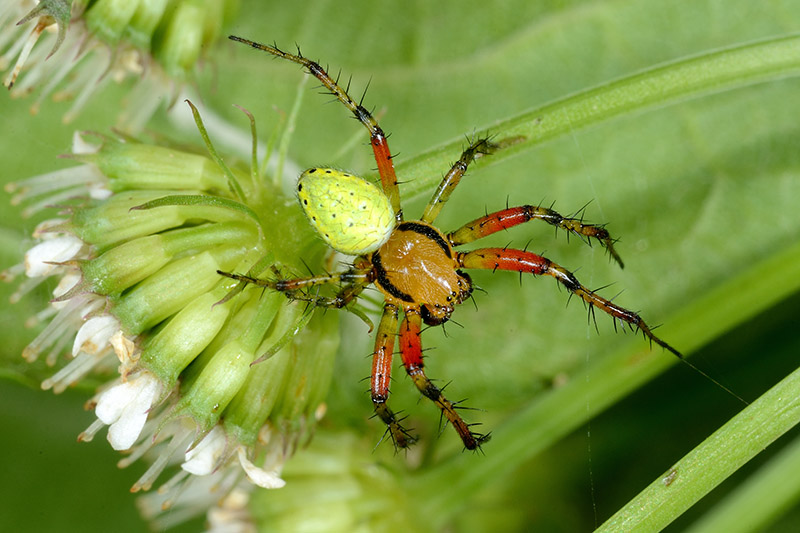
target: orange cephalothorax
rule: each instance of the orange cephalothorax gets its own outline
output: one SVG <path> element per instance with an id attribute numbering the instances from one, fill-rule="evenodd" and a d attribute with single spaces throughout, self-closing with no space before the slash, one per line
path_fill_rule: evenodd
<path id="1" fill-rule="evenodd" d="M 470 295 L 472 287 L 469 277 L 458 270 L 455 255 L 444 235 L 436 228 L 423 222 L 416 221 L 400 223 L 387 241 L 371 258 L 378 286 L 387 300 L 402 308 L 410 306 L 422 306 L 422 318 L 428 325 L 438 325 L 449 319 L 455 305 L 460 303 Z"/>

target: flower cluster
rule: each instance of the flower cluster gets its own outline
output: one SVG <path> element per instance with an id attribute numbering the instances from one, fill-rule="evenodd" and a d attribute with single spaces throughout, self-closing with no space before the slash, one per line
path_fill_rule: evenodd
<path id="1" fill-rule="evenodd" d="M 236 11 L 236 0 L 158 0 L 154 1 L 134 0 L 42 0 L 38 3 L 31 0 L 7 1 L 0 9 L 0 71 L 8 71 L 2 83 L 11 90 L 12 96 L 22 96 L 38 89 L 39 94 L 31 109 L 35 114 L 48 94 L 57 100 L 72 98 L 74 102 L 64 117 L 65 122 L 71 120 L 100 88 L 109 80 L 121 81 L 131 75 L 140 79 L 128 98 L 128 108 L 135 111 L 125 115 L 120 122 L 132 132 L 140 129 L 163 101 L 174 102 L 184 81 L 190 79 L 203 52 L 218 40 L 226 23 Z"/>
<path id="2" fill-rule="evenodd" d="M 41 222 L 33 233 L 37 243 L 26 253 L 24 262 L 3 272 L 3 278 L 25 277 L 13 298 L 17 300 L 49 277 L 58 279 L 50 306 L 35 318 L 48 324 L 25 350 L 24 357 L 31 362 L 43 356 L 52 366 L 63 351 L 71 348 L 71 360 L 41 385 L 58 393 L 89 375 L 118 369 L 118 375 L 99 389 L 90 402 L 97 418 L 79 437 L 88 442 L 106 425 L 112 448 L 130 452 L 120 464 L 124 467 L 148 453 L 154 461 L 132 490 L 148 490 L 168 465 L 181 464 L 177 474 L 161 486 L 157 509 L 180 505 L 200 511 L 227 495 L 232 506 L 253 484 L 267 488 L 282 487 L 281 467 L 297 446 L 306 442 L 316 422 L 322 417 L 338 341 L 337 313 L 316 314 L 279 293 L 237 283 L 216 271 L 275 276 L 323 262 L 325 250 L 277 179 L 263 179 L 254 158 L 252 171 L 229 167 L 217 156 L 194 109 L 212 158 L 181 150 L 139 143 L 128 138 L 102 138 L 95 146 L 86 135 L 76 135 L 71 158 L 82 164 L 10 185 L 9 190 L 31 215 L 50 205 L 59 205 L 62 217 Z M 179 495 L 196 495 L 181 503 Z"/>

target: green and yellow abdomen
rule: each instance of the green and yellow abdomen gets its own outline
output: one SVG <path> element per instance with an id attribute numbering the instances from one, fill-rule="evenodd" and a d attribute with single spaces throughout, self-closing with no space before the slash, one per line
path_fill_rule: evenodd
<path id="1" fill-rule="evenodd" d="M 297 192 L 300 203 L 309 220 L 323 239 L 334 249 L 347 255 L 361 255 L 373 252 L 386 242 L 394 229 L 396 221 L 389 199 L 379 187 L 359 177 L 338 170 L 326 168 L 311 168 L 302 173 L 298 181 Z"/>

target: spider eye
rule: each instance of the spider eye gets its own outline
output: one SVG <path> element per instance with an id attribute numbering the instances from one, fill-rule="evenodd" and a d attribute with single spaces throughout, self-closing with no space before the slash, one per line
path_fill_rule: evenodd
<path id="1" fill-rule="evenodd" d="M 378 249 L 389 237 L 395 225 L 395 217 L 389 200 L 380 188 L 362 178 L 333 169 L 314 168 L 305 171 L 299 178 L 297 189 L 300 205 L 320 236 L 334 249 L 347 255 L 358 255 L 370 253 Z"/>

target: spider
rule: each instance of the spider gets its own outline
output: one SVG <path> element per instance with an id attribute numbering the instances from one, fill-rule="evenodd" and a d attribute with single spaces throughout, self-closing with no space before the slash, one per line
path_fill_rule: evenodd
<path id="1" fill-rule="evenodd" d="M 317 63 L 297 54 L 231 35 L 230 39 L 298 64 L 319 80 L 368 130 L 382 186 L 332 168 L 310 168 L 302 173 L 297 184 L 297 194 L 301 207 L 323 240 L 336 251 L 355 257 L 350 268 L 338 273 L 291 279 L 266 279 L 219 271 L 221 275 L 240 281 L 280 291 L 291 299 L 306 300 L 324 308 L 345 308 L 372 284 L 383 294 L 385 301 L 375 340 L 370 381 L 370 391 L 375 413 L 387 426 L 387 431 L 396 447 L 405 448 L 415 440 L 401 424 L 401 418 L 387 405 L 396 338 L 405 370 L 421 394 L 435 403 L 448 423 L 453 426 L 467 449 L 474 450 L 491 437 L 477 432 L 461 418 L 457 402 L 450 401 L 425 373 L 420 335 L 422 324 L 438 326 L 448 321 L 456 306 L 470 297 L 474 287 L 471 277 L 461 269 L 501 270 L 551 276 L 592 310 L 595 306 L 623 324 L 641 331 L 645 337 L 683 359 L 679 352 L 655 335 L 638 314 L 621 307 L 582 285 L 571 272 L 547 258 L 528 251 L 508 248 L 481 248 L 469 251 L 456 250 L 462 246 L 497 232 L 533 220 L 540 220 L 586 239 L 599 241 L 622 268 L 623 264 L 614 247 L 614 241 L 604 227 L 561 215 L 550 208 L 528 205 L 507 208 L 478 218 L 447 234 L 433 224 L 472 161 L 502 148 L 501 144 L 485 138 L 474 140 L 447 172 L 418 220 L 404 220 L 397 180 L 386 136 L 371 113 L 355 100 Z M 340 286 L 333 297 L 311 296 L 310 289 L 332 284 Z"/>

